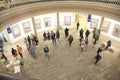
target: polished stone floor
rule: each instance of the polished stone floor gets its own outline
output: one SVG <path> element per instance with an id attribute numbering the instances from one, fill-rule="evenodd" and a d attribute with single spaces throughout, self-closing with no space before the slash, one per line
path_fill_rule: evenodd
<path id="1" fill-rule="evenodd" d="M 79 44 L 79 31 L 76 30 L 76 28 L 70 28 L 70 34 L 73 35 L 74 39 L 74 40 L 71 46 L 68 45 L 68 41 L 67 40 L 64 36 L 64 29 L 60 29 L 61 36 L 59 41 L 56 42 L 58 43 L 54 45 L 51 40 L 49 41 L 43 41 L 42 34 L 44 32 L 40 32 L 38 33 L 39 39 L 39 43 L 37 47 L 36 45 L 37 58 L 35 59 L 32 58 L 29 54 L 22 39 L 18 41 L 13 44 L 5 43 L 5 52 L 9 60 L 14 60 L 11 54 L 11 47 L 16 48 L 17 43 L 18 44 L 23 47 L 23 53 L 24 59 L 23 57 L 24 64 L 24 68 L 20 75 L 21 76 L 23 76 L 33 78 L 40 80 L 120 80 L 120 48 L 119 44 L 120 42 L 108 37 L 101 33 L 100 40 L 94 48 L 93 49 L 92 40 L 92 32 L 89 39 L 89 41 L 88 48 L 81 52 Z M 101 60 L 97 65 L 94 65 L 96 52 L 97 48 L 99 47 L 102 42 L 106 42 L 109 39 L 111 39 L 113 44 L 112 45 L 113 50 L 114 48 L 114 53 L 108 52 L 110 51 L 105 51 L 101 52 L 102 59 Z M 50 53 L 50 57 L 49 61 L 48 59 L 44 54 L 43 49 L 45 45 L 49 45 L 48 46 L 50 50 L 49 55 Z M 13 74 L 13 72 L 9 72 L 8 70 L 8 72 Z M 54 31 L 56 31 L 55 29 Z"/>

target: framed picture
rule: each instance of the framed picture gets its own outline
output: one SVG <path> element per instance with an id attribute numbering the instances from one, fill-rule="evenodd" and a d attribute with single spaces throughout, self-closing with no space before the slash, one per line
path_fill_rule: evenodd
<path id="1" fill-rule="evenodd" d="M 112 35 L 119 38 L 120 36 L 120 25 L 116 24 L 115 23 L 114 28 L 112 32 Z"/>
<path id="2" fill-rule="evenodd" d="M 99 20 L 94 18 L 91 19 L 90 28 L 97 28 Z"/>
<path id="3" fill-rule="evenodd" d="M 70 26 L 71 24 L 71 16 L 64 16 L 64 25 L 66 26 Z"/>
<path id="4" fill-rule="evenodd" d="M 101 31 L 102 29 L 102 31 L 107 33 L 109 29 L 109 27 L 111 23 L 112 22 L 104 21 L 102 27 Z"/>
<path id="5" fill-rule="evenodd" d="M 51 25 L 51 18 L 50 17 L 46 17 L 44 18 L 45 26 L 46 27 L 50 27 Z"/>
<path id="6" fill-rule="evenodd" d="M 27 33 L 31 31 L 30 22 L 25 22 L 21 24 L 23 24 L 23 26 L 24 32 Z"/>
<path id="7" fill-rule="evenodd" d="M 40 29 L 41 27 L 41 23 L 40 19 L 35 19 L 35 25 L 36 29 Z"/>
<path id="8" fill-rule="evenodd" d="M 19 25 L 18 24 L 12 27 L 12 33 L 14 38 L 19 37 L 21 35 Z"/>

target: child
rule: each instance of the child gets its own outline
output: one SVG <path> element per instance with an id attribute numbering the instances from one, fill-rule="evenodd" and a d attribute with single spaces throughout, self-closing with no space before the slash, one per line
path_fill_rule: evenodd
<path id="1" fill-rule="evenodd" d="M 82 41 L 81 46 L 81 51 L 83 51 L 84 45 L 84 41 Z"/>
<path id="2" fill-rule="evenodd" d="M 87 48 L 88 42 L 88 38 L 86 38 L 85 41 L 86 48 Z"/>

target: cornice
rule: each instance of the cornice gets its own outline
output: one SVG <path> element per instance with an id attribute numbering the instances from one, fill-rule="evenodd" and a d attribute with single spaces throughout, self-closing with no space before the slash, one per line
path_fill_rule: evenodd
<path id="1" fill-rule="evenodd" d="M 26 5 L 21 6 L 10 9 L 0 12 L 0 30 L 1 30 L 21 20 L 28 18 L 32 16 L 34 16 L 42 14 L 50 13 L 59 12 L 78 12 L 85 13 L 94 14 L 107 17 L 115 20 L 120 21 L 120 6 L 107 5 L 103 3 L 92 2 L 76 1 L 72 1 L 66 2 L 62 1 L 58 2 L 54 1 L 55 2 L 45 2 L 37 3 Z"/>

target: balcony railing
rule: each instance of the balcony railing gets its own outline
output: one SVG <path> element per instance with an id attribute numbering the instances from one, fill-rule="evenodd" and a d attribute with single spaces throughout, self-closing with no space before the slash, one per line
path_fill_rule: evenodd
<path id="1" fill-rule="evenodd" d="M 98 2 L 107 4 L 118 5 L 120 6 L 120 0 L 0 0 L 0 11 L 1 11 L 12 8 L 19 6 L 25 5 L 28 4 L 36 3 L 40 2 L 44 2 L 57 1 L 85 1 L 94 2 Z"/>

